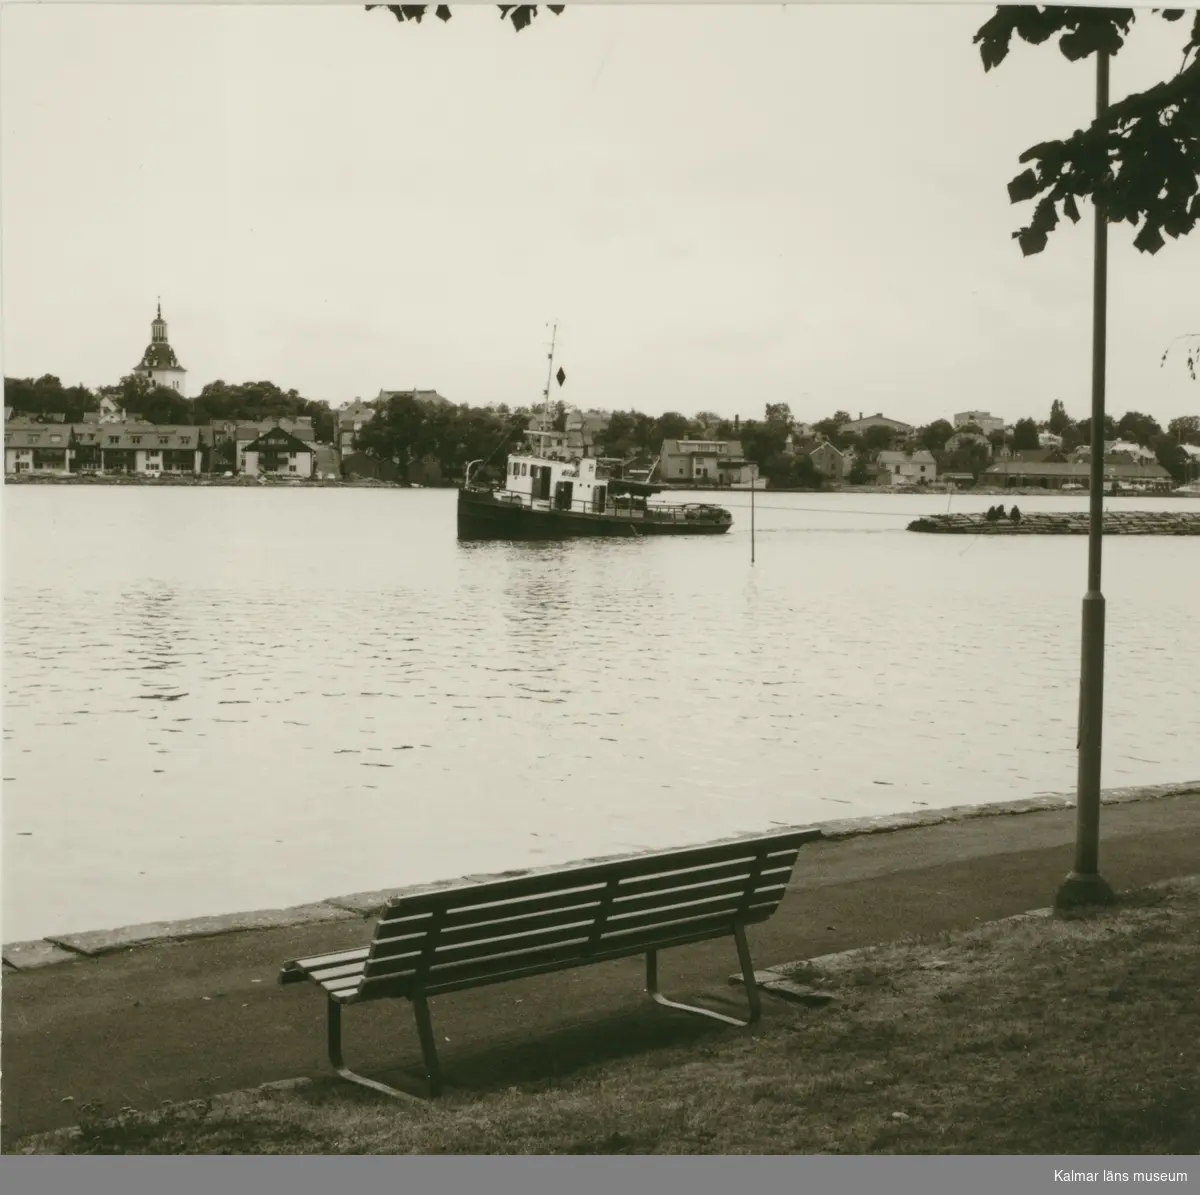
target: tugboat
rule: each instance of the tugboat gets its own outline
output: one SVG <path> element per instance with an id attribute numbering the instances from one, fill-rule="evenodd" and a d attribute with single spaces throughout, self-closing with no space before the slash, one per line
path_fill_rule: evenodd
<path id="1" fill-rule="evenodd" d="M 550 381 L 553 376 L 554 341 L 552 337 L 546 390 L 544 394 L 546 416 L 543 429 L 528 429 L 523 451 L 508 454 L 503 485 L 474 484 L 470 476 L 483 460 L 469 462 L 457 500 L 457 538 L 464 540 L 541 540 L 591 536 L 632 537 L 655 535 L 718 535 L 729 531 L 733 521 L 729 510 L 704 502 L 675 505 L 651 504 L 647 499 L 667 488 L 661 485 L 606 476 L 598 470 L 598 461 L 582 448 L 577 456 L 571 448 L 561 448 L 564 433 L 550 430 Z"/>

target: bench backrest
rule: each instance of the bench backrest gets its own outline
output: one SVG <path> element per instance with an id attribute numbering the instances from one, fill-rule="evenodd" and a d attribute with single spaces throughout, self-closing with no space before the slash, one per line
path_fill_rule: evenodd
<path id="1" fill-rule="evenodd" d="M 357 999 L 448 992 L 731 934 L 735 926 L 766 920 L 780 903 L 802 844 L 822 836 L 820 830 L 804 830 L 568 868 L 521 878 L 471 885 L 392 899 L 378 921 Z"/>

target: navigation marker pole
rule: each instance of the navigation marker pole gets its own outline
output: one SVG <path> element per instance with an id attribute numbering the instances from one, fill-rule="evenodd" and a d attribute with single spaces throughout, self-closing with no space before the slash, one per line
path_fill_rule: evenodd
<path id="1" fill-rule="evenodd" d="M 1098 869 L 1100 812 L 1104 654 L 1105 648 L 1105 601 L 1101 589 L 1103 510 L 1107 271 L 1107 213 L 1101 202 L 1093 195 L 1095 227 L 1093 306 L 1091 445 L 1089 501 L 1088 588 L 1083 600 L 1078 746 L 1077 819 L 1074 866 L 1057 891 L 1055 904 L 1058 909 L 1112 903 L 1116 897 Z M 1109 100 L 1109 53 L 1102 49 L 1097 52 L 1097 122 L 1105 118 Z"/>
<path id="2" fill-rule="evenodd" d="M 751 521 L 751 560 L 752 566 L 755 562 L 755 500 L 756 478 L 752 469 L 750 484 L 750 489 L 751 501 L 750 505 Z"/>

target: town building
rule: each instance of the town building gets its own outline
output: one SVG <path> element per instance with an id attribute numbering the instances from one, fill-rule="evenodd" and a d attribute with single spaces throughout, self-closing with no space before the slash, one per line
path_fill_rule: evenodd
<path id="1" fill-rule="evenodd" d="M 811 450 L 808 455 L 819 472 L 824 476 L 835 481 L 842 481 L 848 471 L 849 467 L 845 454 L 829 441 L 825 441 Z"/>
<path id="2" fill-rule="evenodd" d="M 163 318 L 159 302 L 156 317 L 151 326 L 151 341 L 138 364 L 131 372 L 148 378 L 153 384 L 174 390 L 186 398 L 186 371 L 181 365 L 174 350 L 169 343 L 167 324 Z"/>
<path id="3" fill-rule="evenodd" d="M 911 435 L 915 430 L 913 426 L 903 422 L 886 417 L 880 413 L 870 416 L 864 417 L 860 414 L 859 418 L 841 424 L 838 430 L 840 435 L 861 435 L 871 428 L 878 427 L 888 428 L 898 437 L 902 438 Z"/>
<path id="4" fill-rule="evenodd" d="M 911 453 L 895 451 L 881 451 L 877 459 L 882 484 L 889 484 L 895 486 L 932 484 L 937 478 L 937 467 L 935 459 L 928 450 L 921 449 Z"/>
<path id="5" fill-rule="evenodd" d="M 566 412 L 565 430 L 569 432 L 576 431 L 589 434 L 593 442 L 607 430 L 611 422 L 611 414 L 607 412 L 592 410 L 585 412 L 573 409 Z"/>
<path id="6" fill-rule="evenodd" d="M 352 402 L 342 407 L 335 413 L 335 441 L 339 451 L 344 455 L 348 455 L 355 450 L 358 436 L 362 430 L 376 415 L 376 407 L 357 398 Z"/>
<path id="7" fill-rule="evenodd" d="M 729 485 L 748 485 L 758 477 L 758 465 L 745 459 L 742 445 L 739 440 L 706 440 L 671 439 L 663 441 L 660 453 L 658 476 L 663 482 L 708 483 L 716 486 Z"/>
<path id="8" fill-rule="evenodd" d="M 49 424 L 11 417 L 5 422 L 5 474 L 34 473 L 70 473 L 73 456 L 70 427 L 53 423 Z"/>
<path id="9" fill-rule="evenodd" d="M 199 428 L 133 422 L 102 424 L 90 422 L 72 425 L 38 424 L 11 421 L 5 428 L 5 473 L 77 473 L 161 475 L 198 474 L 203 471 L 206 446 Z"/>
<path id="10" fill-rule="evenodd" d="M 271 476 L 293 479 L 307 479 L 313 476 L 315 453 L 313 446 L 277 424 L 263 431 L 253 439 L 243 444 L 239 439 L 238 458 L 238 472 L 251 477 Z"/>
<path id="11" fill-rule="evenodd" d="M 1088 488 L 1090 480 L 1090 462 L 1064 460 L 1047 460 L 1013 459 L 990 466 L 980 478 L 981 484 L 1004 488 L 1019 487 L 1023 488 L 1072 489 Z M 1159 490 L 1168 490 L 1174 485 L 1170 473 L 1159 464 L 1140 464 L 1121 459 L 1106 458 L 1103 467 L 1104 486 L 1107 490 L 1115 483 L 1124 488 Z"/>
<path id="12" fill-rule="evenodd" d="M 956 413 L 953 417 L 953 423 L 956 429 L 975 424 L 986 437 L 996 431 L 1003 432 L 1005 428 L 1005 421 L 1000 417 L 995 416 L 988 412 L 977 410 L 972 410 Z"/>

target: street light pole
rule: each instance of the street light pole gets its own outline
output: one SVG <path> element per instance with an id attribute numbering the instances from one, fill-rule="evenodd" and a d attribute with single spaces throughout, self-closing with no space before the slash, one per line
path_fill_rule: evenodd
<path id="1" fill-rule="evenodd" d="M 1101 202 L 1094 196 L 1094 271 L 1093 306 L 1091 442 L 1089 501 L 1088 587 L 1082 602 L 1082 641 L 1078 738 L 1077 821 L 1074 867 L 1058 889 L 1055 902 L 1058 909 L 1110 903 L 1115 899 L 1113 891 L 1099 873 L 1099 846 L 1105 621 L 1105 601 L 1101 589 L 1103 509 L 1107 268 L 1107 214 Z M 1097 51 L 1097 123 L 1106 116 L 1109 98 L 1109 52 Z"/>

